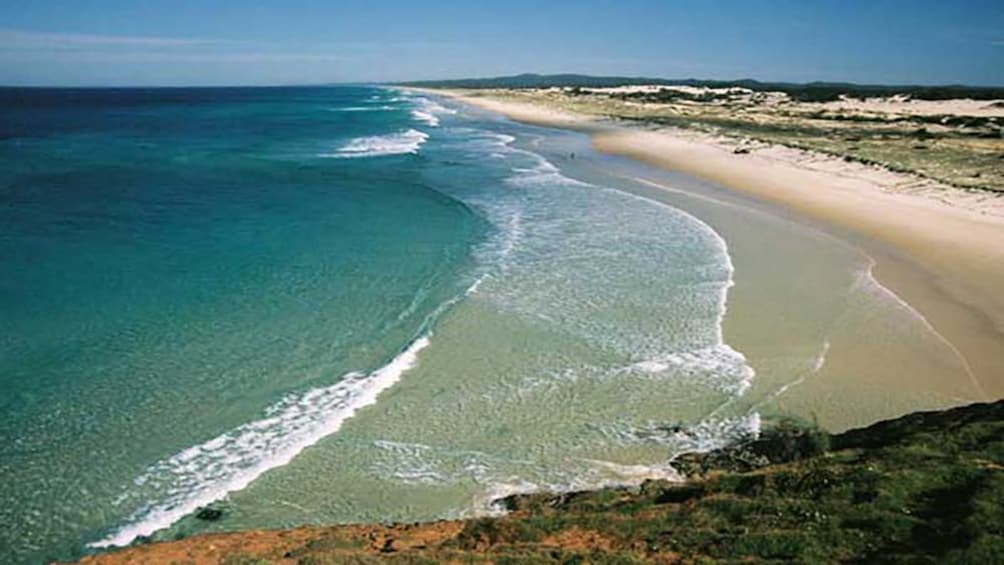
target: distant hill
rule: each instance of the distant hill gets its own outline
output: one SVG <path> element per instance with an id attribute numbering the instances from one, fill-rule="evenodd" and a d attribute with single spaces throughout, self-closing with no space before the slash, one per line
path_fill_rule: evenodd
<path id="1" fill-rule="evenodd" d="M 478 89 L 501 88 L 589 87 L 593 88 L 640 85 L 688 86 L 717 88 L 742 87 L 757 91 L 782 91 L 798 101 L 824 101 L 835 100 L 841 95 L 856 97 L 878 97 L 907 94 L 916 99 L 933 100 L 968 98 L 983 100 L 1004 99 L 1004 87 L 982 87 L 959 85 L 928 86 L 912 85 L 876 85 L 830 82 L 793 83 L 783 82 L 763 82 L 752 79 L 724 80 L 672 79 L 644 77 L 596 76 L 576 74 L 522 74 L 502 77 L 406 82 L 399 85 L 432 88 Z"/>

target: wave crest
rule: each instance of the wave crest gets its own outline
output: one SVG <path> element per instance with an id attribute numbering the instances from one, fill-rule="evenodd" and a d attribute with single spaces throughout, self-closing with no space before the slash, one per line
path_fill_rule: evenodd
<path id="1" fill-rule="evenodd" d="M 333 153 L 320 154 L 321 157 L 342 158 L 351 158 L 372 157 L 402 154 L 416 154 L 429 136 L 424 132 L 414 129 L 410 129 L 406 131 L 387 135 L 362 137 L 354 139 Z"/>
<path id="2" fill-rule="evenodd" d="M 187 449 L 153 465 L 133 481 L 135 486 L 169 494 L 155 503 L 146 502 L 128 519 L 128 523 L 107 537 L 87 545 L 97 548 L 127 545 L 140 536 L 147 536 L 170 525 L 201 507 L 242 489 L 268 470 L 285 465 L 306 448 L 336 431 L 361 408 L 375 403 L 379 394 L 396 383 L 402 375 L 416 364 L 418 353 L 431 343 L 428 336 L 419 338 L 387 364 L 370 374 L 351 372 L 336 384 L 288 396 L 266 410 L 266 417 L 240 426 L 204 443 Z M 123 502 L 137 495 L 127 495 L 119 501 Z"/>

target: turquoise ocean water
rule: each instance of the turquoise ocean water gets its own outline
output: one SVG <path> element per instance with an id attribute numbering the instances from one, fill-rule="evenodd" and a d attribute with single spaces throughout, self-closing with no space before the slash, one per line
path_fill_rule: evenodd
<path id="1" fill-rule="evenodd" d="M 99 548 L 202 531 L 368 520 L 412 520 L 489 513 L 493 496 L 541 488 L 569 489 L 628 482 L 672 472 L 664 463 L 673 452 L 705 447 L 757 429 L 756 414 L 731 415 L 721 409 L 746 390 L 754 374 L 742 355 L 723 342 L 721 325 L 733 268 L 723 239 L 699 220 L 673 207 L 564 175 L 534 130 L 409 92 L 367 87 L 242 89 L 0 90 L 0 522 L 0 562 L 74 558 Z M 210 503 L 225 512 L 218 522 L 198 521 L 191 512 Z"/>

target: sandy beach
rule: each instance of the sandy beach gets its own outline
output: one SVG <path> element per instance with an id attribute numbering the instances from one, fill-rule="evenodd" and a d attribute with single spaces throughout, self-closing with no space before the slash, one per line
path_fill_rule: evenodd
<path id="1" fill-rule="evenodd" d="M 658 167 L 691 175 L 751 196 L 770 205 L 780 214 L 804 218 L 863 249 L 875 260 L 874 273 L 879 282 L 913 307 L 925 320 L 963 358 L 972 387 L 985 399 L 1004 397 L 1004 297 L 999 290 L 1004 284 L 1004 214 L 1002 199 L 945 186 L 925 179 L 820 154 L 776 145 L 748 145 L 736 152 L 739 142 L 688 130 L 634 127 L 550 107 L 459 92 L 437 92 L 529 124 L 572 129 L 591 133 L 595 148 L 605 153 L 632 158 Z"/>

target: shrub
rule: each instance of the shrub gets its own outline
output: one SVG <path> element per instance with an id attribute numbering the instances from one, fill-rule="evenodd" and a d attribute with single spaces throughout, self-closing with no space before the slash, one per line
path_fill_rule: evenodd
<path id="1" fill-rule="evenodd" d="M 830 435 L 815 424 L 808 425 L 791 419 L 784 419 L 766 430 L 759 439 L 754 442 L 751 447 L 756 453 L 764 456 L 773 463 L 779 463 L 802 460 L 820 455 L 826 452 L 830 446 Z"/>

